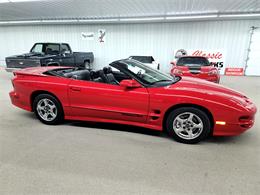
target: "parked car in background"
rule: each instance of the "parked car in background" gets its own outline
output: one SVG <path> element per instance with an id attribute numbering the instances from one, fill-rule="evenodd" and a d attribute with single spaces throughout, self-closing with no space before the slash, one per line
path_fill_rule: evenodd
<path id="1" fill-rule="evenodd" d="M 244 95 L 220 85 L 193 78 L 176 76 L 172 77 L 147 66 L 135 60 L 126 59 L 113 62 L 109 65 L 120 71 L 115 74 L 109 66 L 96 71 L 80 70 L 78 68 L 60 67 L 38 67 L 15 71 L 12 81 L 13 89 L 10 93 L 11 102 L 16 106 L 29 111 L 33 111 L 41 122 L 50 125 L 60 123 L 63 119 L 72 120 L 92 121 L 117 123 L 144 127 L 160 131 L 166 130 L 172 138 L 178 141 L 186 143 L 196 143 L 210 135 L 228 136 L 240 134 L 253 126 L 256 108 L 252 101 Z"/>
<path id="2" fill-rule="evenodd" d="M 31 49 L 29 53 L 7 57 L 6 58 L 6 71 L 10 72 L 16 69 L 41 66 L 74 66 L 79 67 L 90 68 L 90 64 L 94 61 L 94 56 L 92 52 L 72 52 L 71 48 L 68 43 L 35 43 Z"/>
<path id="3" fill-rule="evenodd" d="M 173 62 L 171 63 L 173 66 L 171 70 L 171 75 L 183 76 L 187 76 L 191 77 L 198 78 L 217 83 L 219 83 L 220 79 L 220 75 L 219 70 L 210 63 L 207 58 L 198 56 L 182 56 L 176 61 L 178 62 Z"/>
<path id="4" fill-rule="evenodd" d="M 153 56 L 130 56 L 129 59 L 137 60 L 138 61 L 142 63 L 155 69 L 160 70 L 160 64 L 156 61 L 154 60 Z"/>

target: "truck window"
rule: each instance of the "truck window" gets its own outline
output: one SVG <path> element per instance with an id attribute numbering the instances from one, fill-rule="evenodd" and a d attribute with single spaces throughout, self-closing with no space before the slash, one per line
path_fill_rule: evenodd
<path id="1" fill-rule="evenodd" d="M 35 53 L 39 53 L 43 52 L 43 44 L 35 44 L 31 51 L 31 52 Z"/>
<path id="2" fill-rule="evenodd" d="M 60 45 L 58 44 L 46 44 L 45 53 L 47 54 L 56 55 L 60 53 Z"/>
<path id="3" fill-rule="evenodd" d="M 71 53 L 71 51 L 68 45 L 67 44 L 63 44 L 62 43 L 61 48 L 62 53 Z"/>

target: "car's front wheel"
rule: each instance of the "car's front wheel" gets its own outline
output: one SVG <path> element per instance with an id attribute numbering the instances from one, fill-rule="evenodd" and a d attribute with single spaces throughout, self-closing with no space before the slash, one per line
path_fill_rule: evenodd
<path id="1" fill-rule="evenodd" d="M 197 108 L 191 107 L 183 107 L 173 110 L 168 116 L 168 117 L 166 121 L 166 129 L 172 138 L 179 142 L 191 144 L 197 143 L 199 142 L 209 135 L 211 129 L 210 121 L 208 115 L 203 111 Z"/>
<path id="2" fill-rule="evenodd" d="M 33 110 L 38 119 L 45 124 L 52 125 L 59 124 L 63 119 L 63 111 L 62 107 L 60 103 L 54 96 L 47 94 L 40 94 L 34 99 L 33 104 Z"/>

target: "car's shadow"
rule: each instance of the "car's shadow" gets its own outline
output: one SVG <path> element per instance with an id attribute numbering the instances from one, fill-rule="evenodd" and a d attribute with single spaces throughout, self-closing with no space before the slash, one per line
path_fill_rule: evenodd
<path id="1" fill-rule="evenodd" d="M 66 121 L 65 124 L 68 125 L 80 127 L 95 128 L 105 130 L 121 131 L 126 132 L 142 134 L 150 136 L 153 136 L 160 137 L 174 141 L 165 131 L 158 131 L 134 126 L 117 124 L 109 123 L 86 122 L 76 121 Z M 204 140 L 201 144 L 205 143 L 220 144 L 233 144 L 241 140 L 245 141 L 246 137 L 246 136 L 241 135 L 243 136 L 230 136 L 226 137 L 220 136 L 215 137 L 211 136 Z"/>
<path id="2" fill-rule="evenodd" d="M 167 137 L 167 136 L 164 132 L 148 129 L 145 128 L 128 125 L 124 125 L 111 123 L 105 123 L 91 122 L 73 121 L 66 121 L 64 124 L 72 126 L 83 127 L 100 129 L 105 130 L 121 131 L 133 133 L 138 133 L 146 135 L 155 136 L 163 136 Z"/>
<path id="3" fill-rule="evenodd" d="M 128 125 L 125 125 L 110 123 L 90 122 L 84 121 L 64 121 L 63 125 L 67 125 L 77 127 L 98 129 L 107 130 L 120 131 L 125 132 L 136 133 L 151 136 L 162 137 L 166 139 L 172 140 L 172 138 L 170 138 L 166 132 L 158 131 L 140 127 Z M 239 135 L 241 136 L 217 136 L 215 137 L 211 136 L 206 139 L 202 142 L 199 143 L 201 144 L 205 144 L 209 143 L 216 144 L 233 144 L 239 142 L 247 142 L 247 136 Z M 38 120 L 34 114 L 32 113 L 24 112 L 25 116 L 36 120 Z"/>

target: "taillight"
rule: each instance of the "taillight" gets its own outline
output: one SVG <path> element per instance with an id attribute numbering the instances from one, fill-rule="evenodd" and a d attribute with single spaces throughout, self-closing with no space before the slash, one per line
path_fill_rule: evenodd
<path id="1" fill-rule="evenodd" d="M 207 74 L 212 75 L 214 75 L 218 74 L 218 70 L 212 70 Z"/>

